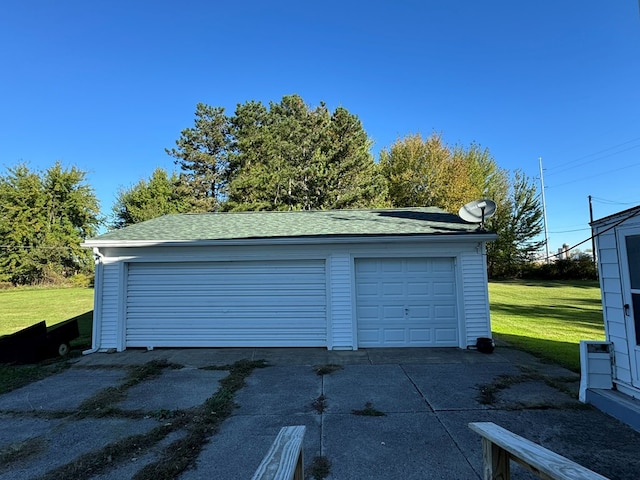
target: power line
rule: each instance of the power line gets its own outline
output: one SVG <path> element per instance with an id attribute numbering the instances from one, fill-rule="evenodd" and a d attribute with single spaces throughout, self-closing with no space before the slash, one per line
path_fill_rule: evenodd
<path id="1" fill-rule="evenodd" d="M 599 236 L 614 228 L 628 220 L 640 214 L 640 207 L 638 209 L 626 217 L 617 222 L 613 225 L 598 233 L 599 234 L 592 235 L 588 238 L 568 248 L 561 251 L 556 254 L 546 257 L 545 260 L 547 261 L 552 258 L 563 255 L 567 253 L 571 250 L 589 241 L 594 239 Z M 592 253 L 595 255 L 595 252 Z"/>
<path id="2" fill-rule="evenodd" d="M 638 201 L 627 202 L 623 202 L 605 199 L 597 197 L 592 197 L 592 199 L 597 201 L 600 203 L 602 203 L 610 205 L 636 205 L 640 204 L 640 200 Z"/>
<path id="3" fill-rule="evenodd" d="M 581 167 L 591 163 L 605 159 L 628 151 L 636 148 L 640 148 L 640 145 L 638 145 L 624 150 L 607 155 L 595 158 L 592 160 L 580 164 Z M 551 176 L 563 173 L 567 171 L 572 170 L 575 168 L 573 165 L 562 170 L 558 170 L 550 174 Z"/>
<path id="4" fill-rule="evenodd" d="M 596 152 L 579 157 L 578 158 L 564 163 L 556 167 L 551 167 L 546 169 L 549 175 L 554 175 L 572 169 L 573 165 L 587 158 L 595 156 L 597 157 L 586 162 L 582 162 L 581 166 L 595 161 L 622 153 L 636 148 L 640 148 L 640 144 L 632 146 L 623 150 L 617 151 L 604 156 L 597 156 L 603 153 L 616 149 L 620 147 L 640 140 L 640 137 L 633 139 Z"/>
<path id="5" fill-rule="evenodd" d="M 569 181 L 558 184 L 551 187 L 548 186 L 547 188 L 555 188 L 585 180 L 596 177 L 602 177 L 606 173 L 611 173 L 619 171 L 628 168 L 640 166 L 640 163 L 636 163 L 628 165 L 615 169 L 611 169 L 601 173 L 598 173 L 584 177 L 579 178 Z"/>
<path id="6" fill-rule="evenodd" d="M 575 232 L 589 230 L 589 228 L 582 228 L 578 229 L 569 230 L 561 231 L 551 231 L 548 233 L 553 234 L 558 234 Z"/>
<path id="7" fill-rule="evenodd" d="M 616 152 L 606 155 L 594 158 L 595 159 L 583 163 L 579 166 L 584 166 L 591 163 L 611 157 L 637 148 L 640 148 L 640 144 L 635 146 Z M 569 166 L 561 170 L 557 170 L 549 174 L 552 175 L 551 176 L 566 172 L 575 168 L 574 166 Z M 560 166 L 555 168 L 561 168 Z"/>

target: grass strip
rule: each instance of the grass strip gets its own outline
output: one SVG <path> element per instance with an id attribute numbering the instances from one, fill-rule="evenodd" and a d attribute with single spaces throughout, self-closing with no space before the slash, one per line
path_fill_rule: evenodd
<path id="1" fill-rule="evenodd" d="M 102 473 L 116 464 L 121 463 L 134 457 L 138 457 L 177 428 L 175 423 L 158 426 L 146 433 L 130 436 L 117 442 L 107 445 L 99 451 L 93 451 L 80 456 L 72 462 L 51 470 L 39 478 L 39 480 L 58 480 L 62 478 L 87 478 Z"/>
<path id="2" fill-rule="evenodd" d="M 87 399 L 80 404 L 76 415 L 80 417 L 95 417 L 99 418 L 116 415 L 121 416 L 131 416 L 117 408 L 114 405 L 125 399 L 127 390 L 144 381 L 159 376 L 165 368 L 182 368 L 180 366 L 166 362 L 166 360 L 154 360 L 145 364 L 128 368 L 127 376 L 122 384 L 116 387 L 108 387 L 98 392 L 93 396 Z"/>
<path id="3" fill-rule="evenodd" d="M 42 436 L 38 436 L 21 441 L 12 443 L 6 446 L 0 447 L 0 471 L 8 470 L 14 464 L 39 454 L 45 450 L 46 446 L 46 441 Z"/>
<path id="4" fill-rule="evenodd" d="M 201 406 L 192 410 L 185 426 L 188 432 L 186 436 L 170 445 L 165 452 L 157 462 L 147 465 L 134 476 L 134 480 L 171 480 L 187 469 L 195 466 L 195 462 L 205 444 L 210 436 L 217 432 L 220 425 L 233 411 L 236 406 L 234 401 L 235 393 L 245 385 L 246 378 L 257 368 L 263 368 L 267 366 L 263 360 L 255 361 L 242 360 L 230 365 L 219 368 L 229 371 L 229 375 L 220 381 L 220 389 Z"/>
<path id="5" fill-rule="evenodd" d="M 208 368 L 218 370 L 229 370 L 229 375 L 220 381 L 220 389 L 200 406 L 191 409 L 172 411 L 168 421 L 146 433 L 128 437 L 108 445 L 102 449 L 84 454 L 72 462 L 47 472 L 40 480 L 56 480 L 60 478 L 88 478 L 99 474 L 134 457 L 138 458 L 173 432 L 179 430 L 186 430 L 186 435 L 167 446 L 159 460 L 142 468 L 133 478 L 137 480 L 153 480 L 174 479 L 187 469 L 193 466 L 208 438 L 216 432 L 220 425 L 233 411 L 235 407 L 234 397 L 236 392 L 245 385 L 245 380 L 255 368 L 261 368 L 267 365 L 262 361 L 247 361 L 243 360 L 227 366 Z M 126 389 L 161 372 L 163 368 L 171 368 L 171 364 L 154 361 L 131 370 L 128 377 L 120 388 L 119 393 L 123 393 Z M 109 405 L 116 400 L 109 401 L 109 395 L 102 395 L 83 406 L 85 414 L 102 417 L 104 410 L 115 416 L 121 414 Z"/>

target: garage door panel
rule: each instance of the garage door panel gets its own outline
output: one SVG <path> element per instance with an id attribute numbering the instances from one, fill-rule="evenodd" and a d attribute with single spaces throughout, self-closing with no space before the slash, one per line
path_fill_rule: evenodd
<path id="1" fill-rule="evenodd" d="M 212 277 L 211 274 L 207 275 L 174 275 L 172 271 L 170 274 L 170 283 L 167 283 L 168 278 L 157 278 L 163 275 L 161 271 L 157 276 L 140 275 L 130 277 L 131 282 L 131 286 L 134 290 L 151 287 L 169 287 L 181 289 L 187 289 L 185 287 L 206 289 L 214 286 L 222 289 L 227 288 L 232 288 L 237 285 L 249 285 L 261 288 L 270 288 L 274 285 L 282 285 L 291 288 L 303 288 L 317 285 L 317 279 L 310 279 L 306 276 L 297 276 L 275 277 L 275 279 L 273 274 L 257 277 L 225 275 L 224 278 Z M 223 275 L 219 273 L 216 275 Z"/>
<path id="2" fill-rule="evenodd" d="M 454 320 L 456 317 L 456 310 L 454 306 L 450 305 L 436 305 L 434 308 L 434 317 L 443 320 Z"/>
<path id="3" fill-rule="evenodd" d="M 406 273 L 416 273 L 423 274 L 431 272 L 431 263 L 432 265 L 431 259 L 422 258 L 413 259 L 407 263 L 406 268 Z"/>
<path id="4" fill-rule="evenodd" d="M 409 329 L 409 339 L 410 343 L 414 344 L 416 343 L 431 342 L 431 329 L 421 329 L 415 328 L 417 329 Z"/>
<path id="5" fill-rule="evenodd" d="M 183 324 L 193 320 L 204 319 L 210 324 L 218 319 L 224 319 L 227 323 L 233 320 L 234 324 L 243 319 L 248 319 L 254 324 L 258 325 L 264 322 L 275 324 L 290 318 L 299 323 L 300 319 L 304 315 L 306 324 L 312 324 L 325 319 L 317 314 L 317 310 L 303 309 L 296 311 L 288 311 L 273 309 L 254 309 L 234 310 L 215 308 L 194 308 L 190 310 L 189 314 L 185 315 L 184 309 L 172 308 L 150 309 L 131 309 L 128 315 L 129 323 L 133 322 L 132 328 L 144 327 L 146 323 L 152 326 L 163 319 L 167 319 L 175 324 L 177 322 Z"/>
<path id="6" fill-rule="evenodd" d="M 380 271 L 382 273 L 401 273 L 402 271 L 402 265 L 392 262 L 381 262 L 376 270 L 376 271 Z"/>
<path id="7" fill-rule="evenodd" d="M 395 319 L 402 319 L 404 316 L 404 305 L 382 305 L 382 318 L 376 318 L 373 323 L 377 323 L 381 325 L 386 325 Z"/>
<path id="8" fill-rule="evenodd" d="M 185 301 L 190 301 L 193 303 L 189 307 L 196 307 L 200 305 L 207 307 L 227 308 L 233 310 L 237 310 L 250 309 L 254 308 L 263 311 L 269 311 L 276 309 L 297 311 L 310 308 L 323 308 L 321 314 L 324 314 L 324 308 L 325 302 L 313 296 L 307 295 L 291 295 L 286 297 L 271 295 L 255 295 L 249 300 L 246 295 L 225 295 L 224 293 L 219 295 L 225 298 L 212 298 L 203 301 L 200 297 L 191 298 L 187 295 L 180 298 Z M 161 306 L 165 303 L 176 306 L 175 302 L 171 303 L 171 298 L 163 297 L 158 297 L 154 305 L 148 304 L 152 308 L 155 306 Z M 211 296 L 211 291 L 206 294 Z M 278 299 L 282 302 L 274 301 Z M 295 298 L 295 302 L 291 298 Z"/>
<path id="9" fill-rule="evenodd" d="M 429 291 L 429 285 L 427 282 L 411 281 L 407 281 L 407 296 L 419 296 L 420 298 L 424 298 L 428 296 L 430 292 Z"/>
<path id="10" fill-rule="evenodd" d="M 379 313 L 379 309 L 378 305 L 373 305 L 369 306 L 360 306 L 357 310 L 357 314 L 359 318 L 369 318 L 373 320 L 379 318 L 380 314 Z"/>
<path id="11" fill-rule="evenodd" d="M 433 273 L 449 273 L 454 274 L 454 265 L 450 258 L 436 258 L 432 260 L 432 269 Z"/>
<path id="12" fill-rule="evenodd" d="M 186 325 L 184 329 L 177 331 L 170 325 L 164 325 L 160 324 L 153 330 L 161 334 L 170 334 L 175 336 L 176 338 L 203 335 L 209 335 L 209 325 L 205 324 L 192 324 Z M 254 334 L 261 334 L 269 336 L 273 336 L 273 331 L 270 325 L 261 327 L 247 326 L 245 328 L 250 328 Z M 292 335 L 297 334 L 297 325 L 280 325 L 281 328 L 278 334 L 287 335 Z M 234 328 L 219 328 L 217 332 L 217 336 L 230 336 L 237 335 L 238 327 L 234 325 Z M 144 330 L 132 332 L 132 336 L 140 335 Z M 320 333 L 322 329 L 317 329 L 317 333 Z"/>
<path id="13" fill-rule="evenodd" d="M 455 298 L 455 285 L 451 282 L 435 282 L 432 284 L 433 290 L 433 295 L 441 297 L 443 296 L 447 297 L 451 300 Z"/>
<path id="14" fill-rule="evenodd" d="M 408 321 L 414 320 L 418 320 L 427 319 L 431 317 L 431 306 L 429 305 L 419 306 L 421 305 L 412 305 L 408 313 Z"/>
<path id="15" fill-rule="evenodd" d="M 387 297 L 402 297 L 404 292 L 404 285 L 399 282 L 394 283 L 390 282 L 384 282 L 380 284 L 380 295 Z"/>
<path id="16" fill-rule="evenodd" d="M 326 286 L 324 260 L 297 260 L 293 261 L 238 262 L 135 263 L 129 265 L 127 288 L 127 304 L 126 343 L 130 346 L 326 346 Z"/>
<path id="17" fill-rule="evenodd" d="M 365 296 L 369 296 L 376 297 L 379 293 L 378 288 L 378 284 L 373 282 L 369 283 L 364 282 L 358 286 L 358 295 Z"/>
<path id="18" fill-rule="evenodd" d="M 359 340 L 366 343 L 380 343 L 380 338 L 381 330 L 376 328 L 372 329 L 363 328 L 358 331 Z"/>
<path id="19" fill-rule="evenodd" d="M 388 328 L 383 330 L 384 342 L 388 344 L 390 343 L 401 344 L 405 342 L 405 328 L 399 329 Z"/>
<path id="20" fill-rule="evenodd" d="M 435 328 L 435 343 L 439 345 L 449 346 L 453 342 L 457 342 L 457 330 L 450 328 Z"/>
<path id="21" fill-rule="evenodd" d="M 391 258 L 389 259 L 357 259 L 355 268 L 356 274 L 356 290 L 358 337 L 358 344 L 363 347 L 406 346 L 458 346 L 458 327 L 456 303 L 455 272 L 453 258 Z M 373 290 L 377 291 L 377 295 L 372 295 Z"/>
<path id="22" fill-rule="evenodd" d="M 355 269 L 357 273 L 376 273 L 378 270 L 378 265 L 374 263 L 373 263 L 356 262 Z"/>

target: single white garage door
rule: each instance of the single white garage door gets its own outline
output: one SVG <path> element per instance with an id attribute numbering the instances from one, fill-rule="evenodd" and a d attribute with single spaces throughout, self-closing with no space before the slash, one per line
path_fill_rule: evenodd
<path id="1" fill-rule="evenodd" d="M 327 346 L 325 260 L 296 260 L 297 261 L 149 263 L 132 263 L 128 264 L 126 315 L 126 347 L 246 346 Z"/>
<path id="2" fill-rule="evenodd" d="M 458 346 L 459 333 L 456 304 L 455 272 L 453 258 L 391 258 L 387 259 L 355 259 L 356 277 L 356 299 L 358 346 L 363 347 L 397 347 Z"/>

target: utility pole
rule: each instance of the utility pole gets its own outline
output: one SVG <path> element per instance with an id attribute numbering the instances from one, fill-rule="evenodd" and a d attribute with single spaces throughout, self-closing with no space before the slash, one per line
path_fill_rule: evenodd
<path id="1" fill-rule="evenodd" d="M 592 232 L 591 236 L 592 250 L 592 257 L 594 265 L 597 269 L 596 249 L 595 242 L 595 237 Z M 588 195 L 589 207 L 590 219 L 590 223 L 594 222 L 593 221 L 592 195 Z"/>
<path id="2" fill-rule="evenodd" d="M 541 185 L 541 193 L 543 212 L 544 237 L 545 239 L 546 261 L 547 264 L 550 263 L 549 245 L 548 238 L 546 207 L 545 196 L 543 175 L 542 158 L 539 156 L 540 179 Z"/>

